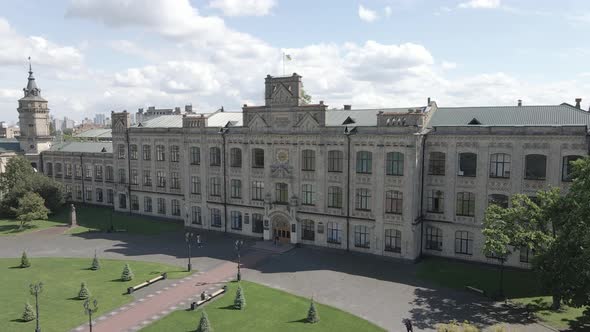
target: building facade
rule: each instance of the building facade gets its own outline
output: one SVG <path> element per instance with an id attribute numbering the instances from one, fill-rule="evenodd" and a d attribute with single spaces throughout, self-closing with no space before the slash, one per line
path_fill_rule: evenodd
<path id="1" fill-rule="evenodd" d="M 588 133 L 589 113 L 570 105 L 442 108 L 432 100 L 419 107 L 356 110 L 346 104 L 343 109 L 329 109 L 321 100 L 317 105 L 303 102 L 301 77 L 295 74 L 285 77 L 266 77 L 264 106 L 244 105 L 241 112 L 175 113 L 156 116 L 132 126 L 128 112 L 112 113 L 112 142 L 74 142 L 55 144 L 38 154 L 42 172 L 64 183 L 72 201 L 112 206 L 118 211 L 182 220 L 186 227 L 219 231 L 287 242 L 320 246 L 413 260 L 423 255 L 434 255 L 491 263 L 498 261 L 482 254 L 483 235 L 481 231 L 485 210 L 489 204 L 507 205 L 510 195 L 521 192 L 533 197 L 538 190 L 556 186 L 567 190 L 571 172 L 570 161 L 588 154 Z M 507 261 L 508 265 L 528 267 L 530 252 L 517 250 Z"/>

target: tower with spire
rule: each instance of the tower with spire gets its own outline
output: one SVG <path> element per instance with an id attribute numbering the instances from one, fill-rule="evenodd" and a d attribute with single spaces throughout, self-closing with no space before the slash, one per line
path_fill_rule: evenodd
<path id="1" fill-rule="evenodd" d="M 31 64 L 29 56 L 29 74 L 27 86 L 23 89 L 24 93 L 24 97 L 18 100 L 18 106 L 20 134 L 17 138 L 20 144 L 21 149 L 28 155 L 37 155 L 51 147 L 52 138 L 50 134 L 48 101 L 41 97 L 41 91 L 38 87 L 34 78 Z"/>

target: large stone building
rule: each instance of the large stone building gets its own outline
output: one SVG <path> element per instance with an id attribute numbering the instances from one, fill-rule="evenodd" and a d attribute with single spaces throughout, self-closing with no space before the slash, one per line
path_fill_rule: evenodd
<path id="1" fill-rule="evenodd" d="M 509 196 L 515 193 L 525 193 L 532 196 L 540 189 L 556 186 L 567 189 L 570 179 L 570 161 L 588 153 L 588 128 L 590 113 L 565 103 L 558 105 L 486 107 L 439 107 L 431 99 L 423 106 L 382 109 L 330 109 L 321 101 L 317 104 L 303 103 L 301 76 L 265 77 L 264 106 L 244 105 L 241 112 L 177 113 L 154 116 L 131 127 L 129 112 L 112 113 L 112 142 L 69 142 L 52 145 L 47 135 L 47 102 L 41 98 L 31 73 L 24 98 L 18 101 L 22 131 L 19 141 L 22 149 L 46 175 L 64 183 L 73 201 L 112 206 L 118 211 L 183 220 L 187 227 L 220 231 L 288 242 L 321 246 L 414 260 L 422 255 L 436 255 L 496 264 L 496 259 L 482 255 L 482 222 L 487 204 L 507 205 Z M 530 257 L 525 249 L 508 258 L 509 265 L 527 267 Z"/>

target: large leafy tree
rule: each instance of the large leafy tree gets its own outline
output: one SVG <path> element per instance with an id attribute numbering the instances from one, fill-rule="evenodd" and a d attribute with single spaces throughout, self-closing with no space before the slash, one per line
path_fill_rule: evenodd
<path id="1" fill-rule="evenodd" d="M 21 229 L 29 222 L 36 220 L 44 220 L 48 219 L 48 215 L 49 211 L 45 206 L 43 198 L 36 193 L 32 192 L 26 192 L 18 201 L 18 207 L 13 209 L 16 215 L 17 220 L 21 221 L 20 228 Z"/>

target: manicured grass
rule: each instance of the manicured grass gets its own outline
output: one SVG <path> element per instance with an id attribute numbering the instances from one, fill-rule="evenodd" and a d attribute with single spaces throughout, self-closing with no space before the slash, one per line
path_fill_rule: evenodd
<path id="1" fill-rule="evenodd" d="M 129 233 L 136 234 L 152 235 L 172 231 L 183 229 L 182 223 L 168 220 L 162 220 L 124 213 L 114 212 L 110 208 L 93 206 L 76 205 L 77 217 L 77 222 L 78 226 L 65 231 L 70 234 L 76 234 L 91 231 L 107 231 L 111 226 L 111 218 L 115 230 L 125 231 Z M 30 227 L 22 231 L 18 231 L 18 222 L 11 220 L 0 220 L 0 235 L 15 234 L 57 226 L 69 225 L 70 219 L 70 210 L 69 206 L 64 206 L 61 210 L 50 216 L 48 221 L 34 221 L 30 223 Z"/>
<path id="2" fill-rule="evenodd" d="M 242 281 L 246 303 L 246 308 L 242 310 L 234 310 L 232 306 L 238 283 L 228 283 L 228 292 L 212 302 L 207 304 L 202 308 L 207 312 L 211 325 L 215 331 L 255 331 L 259 332 L 270 331 L 340 331 L 384 331 L 383 329 L 367 321 L 348 313 L 332 307 L 316 303 L 316 308 L 319 314 L 320 322 L 315 324 L 309 324 L 305 322 L 310 300 L 281 291 L 250 282 Z M 195 331 L 198 325 L 202 309 L 195 311 L 176 311 L 141 330 L 145 332 L 174 331 Z"/>
<path id="3" fill-rule="evenodd" d="M 133 300 L 132 296 L 123 295 L 127 287 L 151 278 L 163 272 L 168 272 L 169 277 L 176 278 L 188 275 L 181 268 L 155 263 L 101 259 L 101 269 L 97 271 L 89 270 L 92 258 L 85 259 L 65 258 L 41 258 L 29 257 L 32 267 L 24 269 L 18 268 L 21 259 L 0 259 L 0 269 L 2 277 L 0 285 L 0 292 L 2 300 L 0 304 L 0 331 L 34 331 L 36 322 L 21 322 L 20 319 L 27 299 L 34 307 L 34 297 L 29 294 L 29 284 L 40 281 L 44 284 L 43 291 L 39 298 L 40 306 L 40 318 L 42 331 L 67 331 L 87 321 L 83 308 L 83 301 L 75 299 L 79 291 L 81 282 L 86 282 L 91 293 L 98 301 L 99 310 L 96 317 Z M 118 281 L 125 263 L 129 263 L 135 275 L 135 279 L 129 282 Z"/>
<path id="4" fill-rule="evenodd" d="M 558 311 L 550 310 L 551 298 L 542 292 L 537 277 L 533 271 L 504 269 L 504 293 L 507 298 L 518 304 L 524 305 L 541 320 L 557 328 L 575 327 L 584 322 L 583 314 L 584 308 L 575 308 L 564 306 Z M 484 290 L 487 294 L 496 294 L 499 288 L 499 268 L 491 266 L 472 264 L 436 258 L 428 257 L 419 263 L 418 267 L 417 276 L 421 279 L 429 281 L 442 286 L 457 289 L 465 289 L 465 285 Z M 573 330 L 583 330 L 577 328 Z"/>

